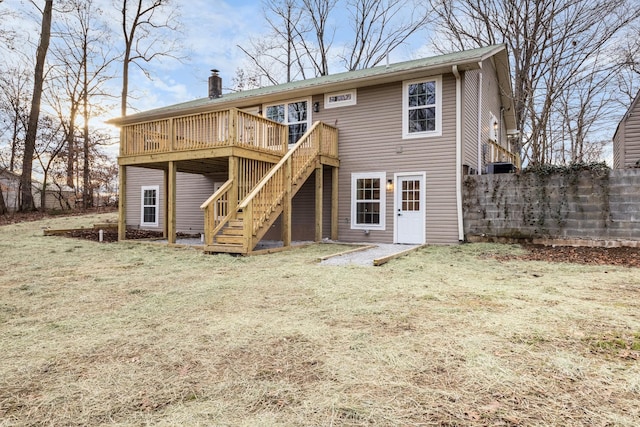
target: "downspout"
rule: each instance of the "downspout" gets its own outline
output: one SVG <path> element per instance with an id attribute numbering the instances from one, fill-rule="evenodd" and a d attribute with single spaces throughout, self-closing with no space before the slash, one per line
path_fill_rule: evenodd
<path id="1" fill-rule="evenodd" d="M 477 127 L 478 125 L 477 134 L 477 172 L 480 176 L 482 173 L 482 109 L 482 91 L 483 83 L 482 62 L 479 62 L 479 72 L 478 91 L 477 114 Z"/>
<path id="2" fill-rule="evenodd" d="M 458 222 L 458 234 L 460 243 L 464 241 L 463 211 L 462 194 L 462 134 L 461 130 L 462 126 L 462 114 L 461 110 L 462 106 L 461 83 L 461 77 L 457 65 L 453 65 L 452 71 L 456 79 L 456 165 L 456 198 Z"/>

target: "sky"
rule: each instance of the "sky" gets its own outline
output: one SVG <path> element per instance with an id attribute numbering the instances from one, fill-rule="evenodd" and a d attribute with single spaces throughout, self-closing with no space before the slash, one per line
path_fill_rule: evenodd
<path id="1" fill-rule="evenodd" d="M 232 86 L 232 80 L 238 68 L 242 68 L 247 58 L 237 45 L 248 46 L 251 38 L 258 38 L 269 32 L 260 0 L 173 0 L 179 7 L 183 31 L 180 41 L 187 53 L 185 60 L 166 59 L 155 61 L 147 65 L 150 78 L 135 66 L 130 67 L 130 78 L 129 113 L 148 110 L 208 96 L 208 80 L 211 68 L 219 69 L 223 82 L 223 90 Z M 11 23 L 0 22 L 2 26 L 11 25 L 30 37 L 22 53 L 34 56 L 39 32 L 40 18 L 29 0 L 2 0 L 0 8 L 15 12 Z M 407 43 L 391 53 L 389 61 L 393 63 L 433 55 L 426 30 L 411 38 Z M 91 122 L 95 126 L 116 133 L 115 127 L 103 124 L 106 120 L 119 116 L 119 97 L 121 89 L 121 78 L 116 78 L 109 83 L 109 90 L 114 96 L 113 104 L 107 113 Z M 329 23 L 329 32 L 335 31 L 332 51 L 338 52 L 346 34 L 344 30 L 349 23 L 345 14 L 336 13 Z M 112 0 L 94 0 L 99 7 L 113 11 Z M 122 37 L 117 16 L 109 21 L 117 37 Z M 329 67 L 333 72 L 342 71 L 338 66 Z M 44 4 L 44 0 L 33 0 L 37 4 Z M 406 14 L 415 13 L 415 10 L 406 10 Z M 11 61 L 11 57 L 3 57 L 4 61 Z"/>
<path id="2" fill-rule="evenodd" d="M 130 67 L 130 82 L 129 114 L 208 96 L 208 79 L 211 69 L 218 69 L 223 80 L 223 89 L 231 87 L 237 69 L 242 67 L 247 58 L 237 45 L 248 46 L 250 38 L 258 38 L 268 31 L 260 0 L 173 0 L 179 7 L 183 31 L 180 41 L 187 54 L 185 60 L 163 59 L 146 65 L 150 78 L 135 66 Z M 23 53 L 34 55 L 39 35 L 40 17 L 32 4 L 26 0 L 3 0 L 0 7 L 15 12 L 10 25 L 31 35 Z M 389 56 L 392 63 L 425 55 L 426 35 L 421 33 L 405 45 L 398 48 Z M 345 32 L 339 30 L 348 24 L 345 14 L 334 13 L 334 21 L 329 22 L 329 31 L 334 31 L 333 51 L 338 52 Z M 101 118 L 100 122 L 120 115 L 119 103 L 115 102 L 113 108 Z M 111 92 L 118 95 L 121 90 L 121 78 L 109 82 Z M 111 0 L 94 0 L 99 7 L 114 10 Z M 121 37 L 118 19 L 112 19 L 109 24 L 117 35 Z M 36 4 L 43 5 L 45 0 L 34 0 Z M 413 9 L 405 12 L 412 13 Z M 340 69 L 334 66 L 333 70 Z"/>
<path id="3" fill-rule="evenodd" d="M 143 111 L 149 109 L 208 96 L 208 79 L 211 69 L 219 69 L 223 82 L 223 92 L 232 86 L 232 79 L 236 74 L 236 70 L 246 63 L 247 57 L 237 46 L 248 47 L 250 38 L 257 38 L 269 31 L 264 16 L 260 0 L 188 0 L 180 3 L 185 42 L 191 51 L 189 58 L 182 62 L 171 60 L 152 65 L 154 74 L 151 82 L 139 72 L 136 76 L 136 82 L 145 92 L 144 99 L 130 101 L 138 109 Z M 421 35 L 413 38 L 410 42 L 394 51 L 390 58 L 391 63 L 412 59 L 417 55 L 421 55 L 426 48 L 425 36 Z M 335 17 L 338 21 L 330 21 L 330 31 L 334 30 L 332 51 L 337 52 L 344 37 L 339 29 L 346 24 L 346 17 L 336 12 Z M 333 70 L 339 69 L 334 66 Z"/>

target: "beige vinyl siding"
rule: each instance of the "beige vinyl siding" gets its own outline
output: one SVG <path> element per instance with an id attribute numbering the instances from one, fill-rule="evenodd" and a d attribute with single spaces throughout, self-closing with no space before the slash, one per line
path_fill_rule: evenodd
<path id="1" fill-rule="evenodd" d="M 163 185 L 164 175 L 164 171 L 145 168 L 128 166 L 126 169 L 127 184 L 126 189 L 126 224 L 128 228 L 141 228 L 153 230 L 162 230 L 165 216 L 163 211 L 164 195 Z M 159 202 L 158 227 L 141 227 L 141 187 L 146 186 L 156 186 L 160 189 L 158 194 Z"/>
<path id="2" fill-rule="evenodd" d="M 402 82 L 357 89 L 357 105 L 328 109 L 322 108 L 323 96 L 316 96 L 312 101 L 321 103 L 320 113 L 314 113 L 314 121 L 320 120 L 339 128 L 339 154 L 341 163 L 339 173 L 339 239 L 345 241 L 365 241 L 387 243 L 393 242 L 394 223 L 395 219 L 393 208 L 394 199 L 392 192 L 387 192 L 386 205 L 386 230 L 373 230 L 367 235 L 361 230 L 353 230 L 350 225 L 351 193 L 351 174 L 357 172 L 386 172 L 386 179 L 393 179 L 396 172 L 426 172 L 426 241 L 432 245 L 458 242 L 455 187 L 455 79 L 452 74 L 442 75 L 442 136 L 410 139 L 402 139 Z"/>
<path id="3" fill-rule="evenodd" d="M 637 161 L 640 161 L 640 102 L 635 102 L 633 111 L 625 117 L 623 138 L 623 148 L 622 155 L 624 159 L 623 164 L 625 168 L 634 167 Z"/>
<path id="4" fill-rule="evenodd" d="M 164 171 L 137 167 L 127 167 L 127 206 L 126 221 L 127 227 L 163 230 L 165 215 L 164 208 Z M 208 176 L 178 172 L 176 179 L 176 228 L 178 232 L 198 234 L 204 232 L 204 215 L 199 206 L 212 194 L 216 178 Z M 159 220 L 158 227 L 141 227 L 140 221 L 141 211 L 141 186 L 159 186 Z"/>
<path id="5" fill-rule="evenodd" d="M 176 228 L 178 232 L 190 233 L 194 234 L 204 233 L 204 214 L 200 207 L 213 193 L 215 181 L 212 177 L 196 174 L 190 174 L 178 172 L 176 179 Z"/>
<path id="6" fill-rule="evenodd" d="M 491 60 L 487 60 L 483 62 L 483 85 L 482 92 L 483 96 L 481 121 L 482 129 L 482 141 L 485 142 L 489 140 L 490 132 L 491 114 L 496 117 L 501 127 L 498 134 L 498 138 L 502 138 L 497 142 L 506 148 L 506 129 L 504 126 L 504 122 L 501 116 L 500 90 L 495 69 Z"/>
<path id="7" fill-rule="evenodd" d="M 623 168 L 636 167 L 636 162 L 640 161 L 640 90 L 625 114 L 619 124 L 613 138 L 613 142 L 614 168 Z"/>
<path id="8" fill-rule="evenodd" d="M 624 151 L 625 139 L 624 135 L 625 125 L 624 119 L 620 122 L 613 139 L 613 168 L 616 169 L 624 168 Z"/>
<path id="9" fill-rule="evenodd" d="M 464 75 L 463 102 L 463 164 L 477 171 L 478 167 L 478 95 L 478 90 L 480 75 L 479 70 L 467 71 Z"/>

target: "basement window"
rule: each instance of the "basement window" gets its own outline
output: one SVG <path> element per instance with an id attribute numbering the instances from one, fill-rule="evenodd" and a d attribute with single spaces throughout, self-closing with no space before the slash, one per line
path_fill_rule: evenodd
<path id="1" fill-rule="evenodd" d="M 375 173 L 356 173 L 352 174 L 351 192 L 351 229 L 385 230 L 385 178 L 386 174 L 382 172 Z"/>
<path id="2" fill-rule="evenodd" d="M 141 226 L 156 227 L 159 225 L 159 186 L 143 186 L 141 189 Z"/>

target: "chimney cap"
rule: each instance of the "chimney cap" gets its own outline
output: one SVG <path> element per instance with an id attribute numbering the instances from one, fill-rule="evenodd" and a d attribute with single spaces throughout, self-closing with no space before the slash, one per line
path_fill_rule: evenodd
<path id="1" fill-rule="evenodd" d="M 212 75 L 217 75 L 219 71 L 218 69 L 211 69 Z"/>

